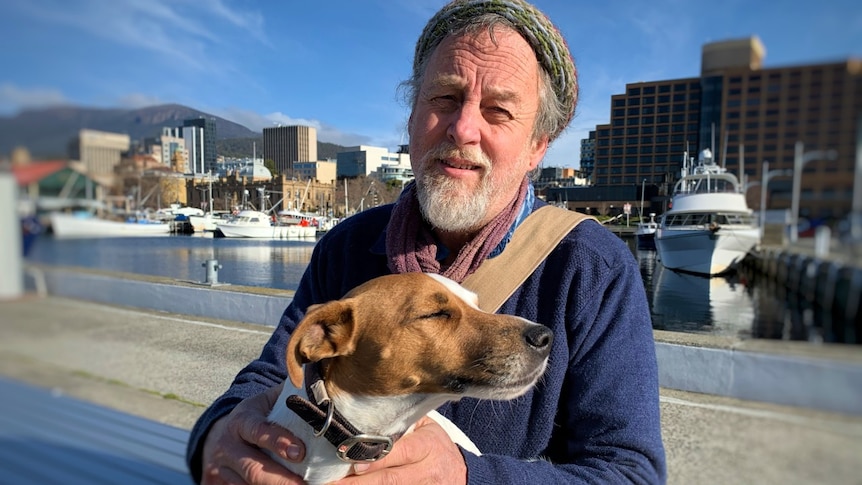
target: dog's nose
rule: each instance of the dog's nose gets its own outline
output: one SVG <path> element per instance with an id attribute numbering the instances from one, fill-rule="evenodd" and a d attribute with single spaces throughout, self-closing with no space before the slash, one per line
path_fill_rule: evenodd
<path id="1" fill-rule="evenodd" d="M 532 325 L 525 330 L 524 335 L 527 344 L 537 350 L 545 350 L 549 348 L 553 341 L 553 334 L 551 330 L 546 327 L 539 325 Z"/>

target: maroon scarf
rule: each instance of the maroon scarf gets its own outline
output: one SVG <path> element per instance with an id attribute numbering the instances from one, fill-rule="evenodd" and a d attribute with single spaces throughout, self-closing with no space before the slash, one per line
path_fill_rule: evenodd
<path id="1" fill-rule="evenodd" d="M 422 215 L 416 192 L 415 181 L 409 184 L 396 202 L 386 232 L 386 250 L 389 269 L 394 273 L 421 272 L 438 273 L 460 283 L 468 276 L 473 273 L 502 240 L 514 222 L 526 196 L 529 181 L 525 177 L 513 202 L 483 228 L 478 233 L 471 241 L 459 250 L 455 261 L 445 269 L 437 259 L 438 245 L 429 225 Z M 453 251 L 458 248 L 448 248 Z"/>

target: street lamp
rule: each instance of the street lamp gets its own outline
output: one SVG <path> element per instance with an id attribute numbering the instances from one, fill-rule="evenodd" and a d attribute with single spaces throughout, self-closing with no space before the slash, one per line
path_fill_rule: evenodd
<path id="1" fill-rule="evenodd" d="M 852 206 L 850 218 L 851 228 L 851 239 L 854 244 L 858 244 L 862 239 L 862 114 L 857 119 L 856 146 L 856 159 L 853 192 Z"/>
<path id="2" fill-rule="evenodd" d="M 804 145 L 802 141 L 797 141 L 795 145 L 795 150 L 793 174 L 793 181 L 792 204 L 792 225 L 790 237 L 791 242 L 794 243 L 798 241 L 798 221 L 802 171 L 805 164 L 813 160 L 821 159 L 830 160 L 835 160 L 838 153 L 834 150 L 815 150 L 804 154 Z"/>
<path id="3" fill-rule="evenodd" d="M 759 206 L 760 215 L 759 219 L 761 239 L 764 235 L 765 229 L 765 218 L 766 198 L 769 180 L 774 177 L 779 176 L 790 176 L 793 174 L 793 170 L 787 169 L 779 169 L 769 170 L 769 162 L 765 160 L 762 164 L 762 178 L 761 189 L 760 208 Z"/>

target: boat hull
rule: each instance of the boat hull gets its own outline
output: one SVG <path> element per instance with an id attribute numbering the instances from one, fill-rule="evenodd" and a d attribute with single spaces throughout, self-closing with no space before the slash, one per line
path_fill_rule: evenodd
<path id="1" fill-rule="evenodd" d="M 170 233 L 170 224 L 162 222 L 129 222 L 109 220 L 91 216 L 87 217 L 79 215 L 58 212 L 50 215 L 51 229 L 55 238 L 81 238 L 104 237 L 147 237 L 167 235 Z"/>
<path id="2" fill-rule="evenodd" d="M 732 271 L 736 266 L 755 246 L 759 241 L 759 229 L 755 227 L 735 227 L 724 226 L 716 232 L 707 229 L 670 229 L 662 227 L 657 230 L 655 240 L 656 247 L 661 264 L 666 268 L 700 274 L 716 275 Z"/>
<path id="3" fill-rule="evenodd" d="M 189 216 L 188 219 L 193 228 L 194 232 L 211 232 L 215 231 L 217 227 L 216 222 L 217 224 L 218 219 L 214 218 L 211 214 L 207 214 L 203 216 Z"/>
<path id="4" fill-rule="evenodd" d="M 644 233 L 636 234 L 636 239 L 638 249 L 656 249 L 655 236 L 655 232 L 650 232 L 648 233 Z"/>
<path id="5" fill-rule="evenodd" d="M 217 225 L 217 229 L 221 237 L 234 238 L 277 239 L 306 239 L 316 237 L 316 231 L 315 227 L 294 225 L 272 226 L 265 227 L 259 226 L 250 226 L 238 225 L 226 223 Z"/>

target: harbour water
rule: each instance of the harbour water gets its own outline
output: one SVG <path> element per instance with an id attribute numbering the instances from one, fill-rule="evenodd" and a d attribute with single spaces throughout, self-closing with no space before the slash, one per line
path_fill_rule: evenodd
<path id="1" fill-rule="evenodd" d="M 253 240 L 211 237 L 207 235 L 59 240 L 44 234 L 36 242 L 27 256 L 27 261 L 54 265 L 73 266 L 167 277 L 189 281 L 204 281 L 206 277 L 205 261 L 216 259 L 221 266 L 218 272 L 218 282 L 249 286 L 257 286 L 294 290 L 314 250 L 315 241 Z M 655 251 L 635 249 L 634 239 L 625 238 L 638 261 L 651 309 L 653 328 L 664 330 L 748 338 L 766 338 L 817 342 L 829 339 L 828 333 L 820 331 L 821 326 L 800 309 L 783 300 L 767 288 L 762 288 L 738 274 L 709 278 L 667 270 L 657 260 Z"/>

